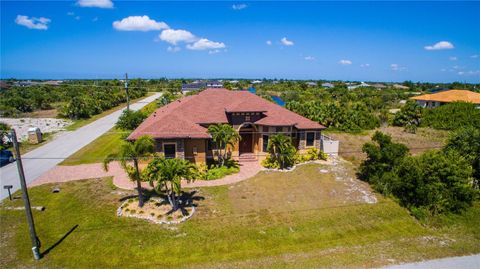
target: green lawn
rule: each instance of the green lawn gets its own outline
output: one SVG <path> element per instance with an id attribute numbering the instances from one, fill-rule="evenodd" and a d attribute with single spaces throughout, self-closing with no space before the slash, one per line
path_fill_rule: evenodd
<path id="1" fill-rule="evenodd" d="M 123 140 L 128 133 L 113 128 L 102 135 L 63 161 L 58 165 L 75 165 L 93 163 L 100 163 L 110 154 L 118 152 L 123 141 Z"/>
<path id="2" fill-rule="evenodd" d="M 389 199 L 382 198 L 375 204 L 342 201 L 342 197 L 348 196 L 344 183 L 336 181 L 332 174 L 318 173 L 319 165 L 304 165 L 289 173 L 263 172 L 251 179 L 229 186 L 199 188 L 194 195 L 198 210 L 192 219 L 178 226 L 160 226 L 141 220 L 116 217 L 115 212 L 121 199 L 134 192 L 114 189 L 109 178 L 71 182 L 60 184 L 60 193 L 51 193 L 52 185 L 45 185 L 31 188 L 30 195 L 33 204 L 46 206 L 45 212 L 34 211 L 34 216 L 43 251 L 53 246 L 41 261 L 34 262 L 31 256 L 30 241 L 23 211 L 7 211 L 3 206 L 12 204 L 6 200 L 0 210 L 1 225 L 0 238 L 0 268 L 34 267 L 41 268 L 140 268 L 303 268 L 334 267 L 351 268 L 380 266 L 390 263 L 468 254 L 480 252 L 480 205 L 476 205 L 464 214 L 432 219 L 428 224 L 420 223 L 410 216 L 408 212 Z M 73 231 L 59 243 L 60 239 L 75 226 Z M 19 199 L 14 204 L 22 204 Z"/>

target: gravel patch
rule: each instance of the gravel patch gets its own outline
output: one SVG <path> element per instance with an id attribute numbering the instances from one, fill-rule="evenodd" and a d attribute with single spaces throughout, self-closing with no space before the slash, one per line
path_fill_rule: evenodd
<path id="1" fill-rule="evenodd" d="M 25 140 L 28 135 L 28 129 L 34 127 L 38 127 L 42 133 L 47 133 L 56 132 L 60 131 L 65 130 L 65 127 L 73 123 L 72 121 L 63 119 L 49 118 L 0 118 L 0 122 L 6 123 L 16 130 L 17 136 L 21 140 Z"/>

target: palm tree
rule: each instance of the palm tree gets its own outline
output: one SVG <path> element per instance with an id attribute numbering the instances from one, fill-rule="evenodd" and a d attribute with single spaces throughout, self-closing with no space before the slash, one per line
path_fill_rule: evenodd
<path id="1" fill-rule="evenodd" d="M 272 155 L 279 163 L 281 169 L 285 168 L 285 165 L 289 165 L 293 163 L 294 157 L 296 150 L 292 143 L 291 138 L 283 134 L 278 134 L 270 136 L 268 143 L 267 149 Z"/>
<path id="2" fill-rule="evenodd" d="M 227 158 L 227 154 L 226 147 L 229 145 L 233 147 L 241 138 L 239 134 L 231 125 L 227 124 L 216 124 L 208 126 L 208 133 L 211 135 L 214 142 L 219 151 L 220 166 L 223 166 Z"/>
<path id="3" fill-rule="evenodd" d="M 194 164 L 186 160 L 174 158 L 171 159 L 159 158 L 150 162 L 144 172 L 145 177 L 152 181 L 156 181 L 157 183 L 155 190 L 159 193 L 163 187 L 165 188 L 169 202 L 175 212 L 179 208 L 177 200 L 177 196 L 181 194 L 181 180 L 184 179 L 189 182 L 195 178 L 197 168 Z"/>
<path id="4" fill-rule="evenodd" d="M 134 142 L 126 142 L 121 146 L 120 151 L 116 154 L 111 154 L 104 159 L 103 164 L 105 171 L 108 171 L 108 167 L 111 162 L 119 158 L 122 167 L 127 173 L 128 177 L 132 180 L 136 181 L 139 201 L 139 207 L 143 207 L 144 201 L 142 193 L 141 182 L 142 178 L 138 164 L 138 160 L 146 159 L 151 156 L 154 151 L 154 140 L 149 136 L 142 136 Z M 133 166 L 129 163 L 133 162 Z"/>

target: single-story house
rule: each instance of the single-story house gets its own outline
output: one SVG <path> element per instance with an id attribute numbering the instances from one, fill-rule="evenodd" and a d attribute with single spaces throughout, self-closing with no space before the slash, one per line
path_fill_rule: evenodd
<path id="1" fill-rule="evenodd" d="M 351 85 L 347 86 L 348 91 L 349 90 L 353 90 L 357 88 L 364 87 L 370 87 L 372 86 L 364 82 L 360 82 L 362 83 L 355 85 Z"/>
<path id="2" fill-rule="evenodd" d="M 223 88 L 223 83 L 217 80 L 211 80 L 206 82 L 206 88 Z"/>
<path id="3" fill-rule="evenodd" d="M 381 90 L 387 88 L 387 86 L 383 84 L 377 83 L 373 84 L 370 86 L 376 89 L 379 90 Z"/>
<path id="4" fill-rule="evenodd" d="M 334 84 L 326 82 L 327 83 L 323 83 L 320 85 L 324 88 L 330 88 L 328 89 L 333 88 L 335 87 Z"/>
<path id="5" fill-rule="evenodd" d="M 211 136 L 208 132 L 208 126 L 214 124 L 229 124 L 237 130 L 241 137 L 241 141 L 229 149 L 229 154 L 235 159 L 254 161 L 264 159 L 267 153 L 267 148 L 269 137 L 275 134 L 284 134 L 292 137 L 293 144 L 301 152 L 313 148 L 321 149 L 321 131 L 326 128 L 318 123 L 308 119 L 280 106 L 247 91 L 232 91 L 221 88 L 209 88 L 195 95 L 184 97 L 158 109 L 152 114 L 137 128 L 131 134 L 127 139 L 134 140 L 144 135 L 151 135 L 156 140 L 156 151 L 168 158 L 180 158 L 189 160 L 195 163 L 204 163 L 214 158 L 217 153 Z"/>
<path id="6" fill-rule="evenodd" d="M 413 97 L 411 99 L 415 100 L 418 105 L 425 108 L 433 108 L 437 107 L 446 103 L 457 102 L 468 102 L 473 103 L 480 107 L 480 93 L 478 93 L 466 90 L 459 90 L 455 89 L 453 90 L 443 91 L 431 94 L 427 94 Z"/>
<path id="7" fill-rule="evenodd" d="M 306 82 L 306 85 L 309 87 L 317 87 L 317 83 L 315 82 Z"/>
<path id="8" fill-rule="evenodd" d="M 409 88 L 409 87 L 399 84 L 395 84 L 392 86 L 396 89 L 404 90 L 408 90 Z"/>
<path id="9" fill-rule="evenodd" d="M 181 89 L 184 94 L 192 91 L 196 91 L 204 89 L 208 86 L 207 85 L 205 82 L 194 82 L 192 83 L 182 84 L 182 88 Z"/>

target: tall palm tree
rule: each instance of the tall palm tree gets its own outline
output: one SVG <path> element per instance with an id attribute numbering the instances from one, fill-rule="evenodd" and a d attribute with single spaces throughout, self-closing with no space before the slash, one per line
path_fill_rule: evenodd
<path id="1" fill-rule="evenodd" d="M 149 136 L 142 136 L 134 142 L 126 142 L 121 146 L 120 151 L 116 154 L 111 154 L 104 159 L 103 164 L 104 169 L 108 171 L 109 164 L 113 161 L 119 159 L 120 163 L 122 167 L 127 173 L 128 177 L 132 180 L 136 181 L 137 185 L 138 196 L 139 202 L 139 207 L 143 207 L 144 201 L 141 185 L 142 178 L 138 164 L 139 160 L 146 159 L 151 156 L 154 151 L 154 140 Z M 133 162 L 133 166 L 129 163 Z"/>
<path id="2" fill-rule="evenodd" d="M 160 192 L 162 188 L 165 188 L 169 202 L 175 212 L 179 208 L 177 196 L 181 194 L 181 180 L 184 179 L 189 182 L 195 178 L 197 169 L 195 165 L 189 161 L 175 158 L 170 159 L 160 158 L 150 162 L 144 172 L 145 177 L 152 181 L 157 181 L 156 191 Z"/>
<path id="3" fill-rule="evenodd" d="M 219 151 L 220 166 L 223 166 L 227 157 L 227 152 L 226 147 L 230 145 L 232 147 L 242 138 L 239 134 L 231 125 L 227 124 L 216 124 L 208 126 L 208 133 L 211 135 L 214 142 Z"/>
<path id="4" fill-rule="evenodd" d="M 283 134 L 278 134 L 270 136 L 267 147 L 267 149 L 274 158 L 279 162 L 281 169 L 285 168 L 285 166 L 293 163 L 294 156 L 296 151 L 295 147 L 293 146 L 291 138 Z"/>

